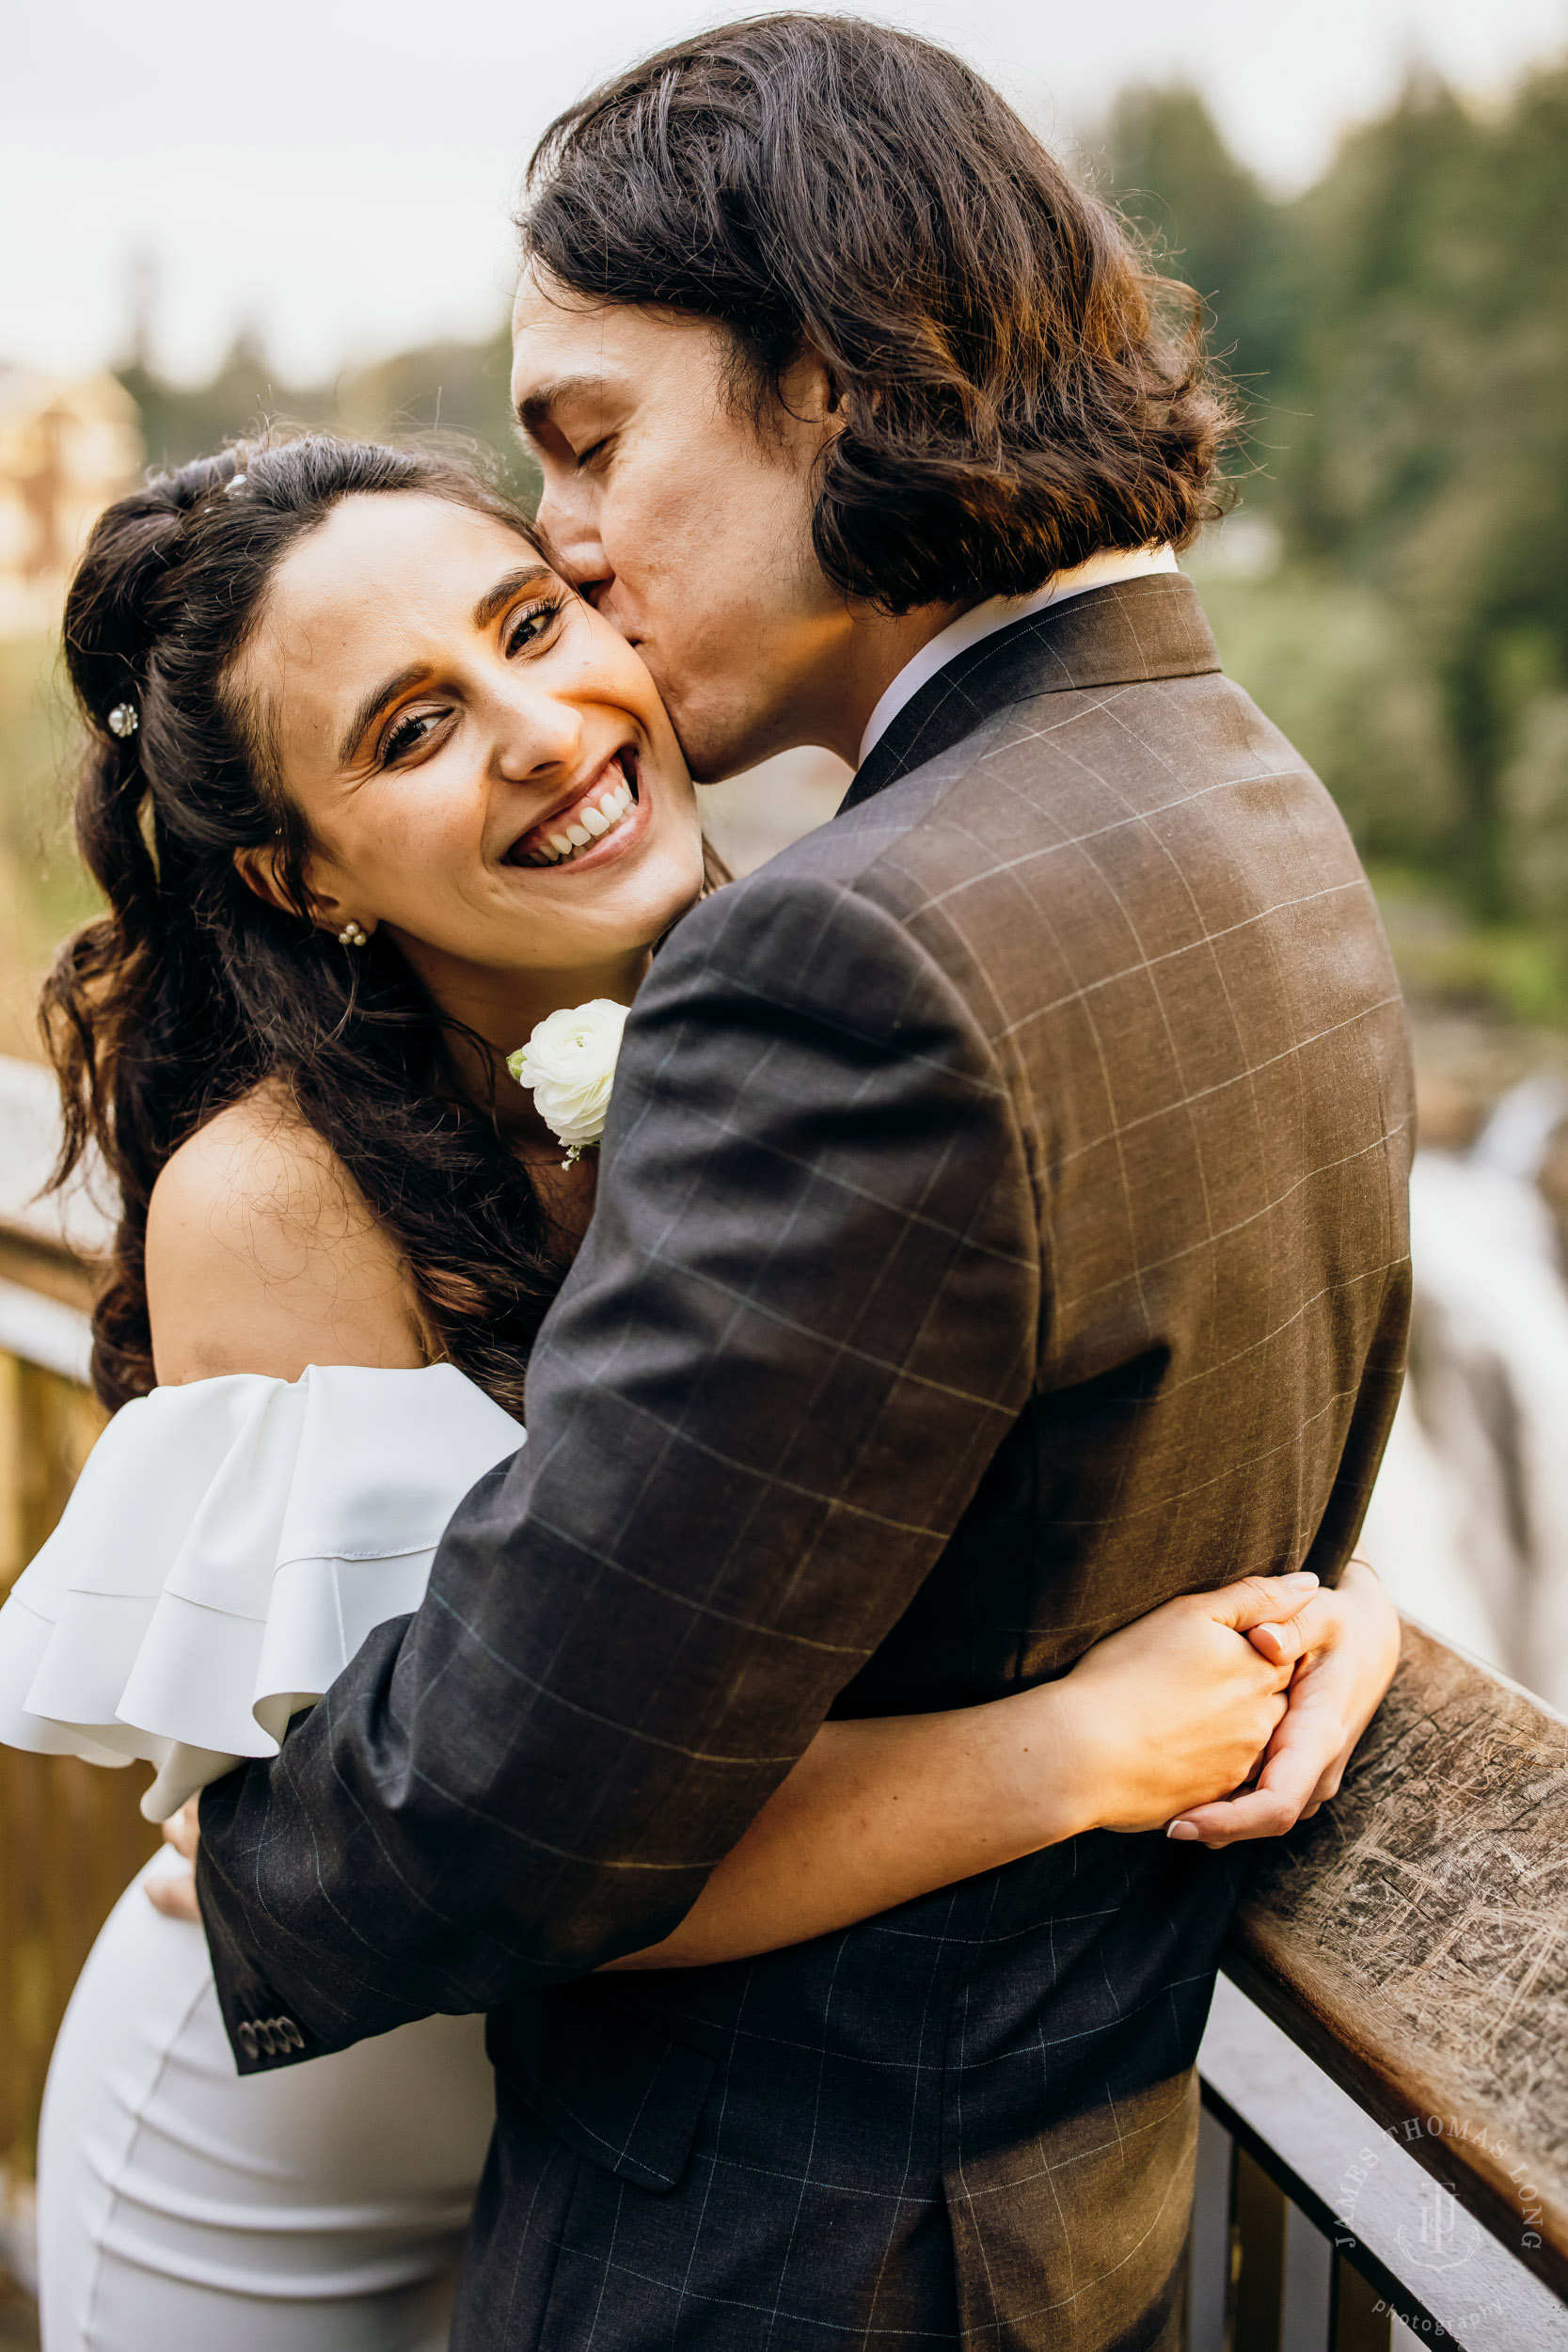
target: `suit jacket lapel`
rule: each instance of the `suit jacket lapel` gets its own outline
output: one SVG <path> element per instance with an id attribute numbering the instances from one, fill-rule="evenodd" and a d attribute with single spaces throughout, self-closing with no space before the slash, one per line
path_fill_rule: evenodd
<path id="1" fill-rule="evenodd" d="M 1217 649 L 1196 592 L 1184 575 L 1164 573 L 1106 586 L 1024 618 L 969 647 L 925 684 L 895 717 L 855 775 L 838 813 L 856 807 L 958 742 L 1007 707 L 1041 694 L 1209 673 L 1221 668 Z"/>

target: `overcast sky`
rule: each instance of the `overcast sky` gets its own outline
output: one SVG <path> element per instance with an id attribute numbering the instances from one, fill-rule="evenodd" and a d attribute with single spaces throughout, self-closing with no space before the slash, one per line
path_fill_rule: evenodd
<path id="1" fill-rule="evenodd" d="M 116 356 L 126 337 L 132 254 L 155 257 L 157 353 L 171 373 L 191 377 L 210 369 L 244 318 L 262 328 L 283 379 L 314 377 L 351 357 L 386 352 L 441 333 L 480 334 L 502 313 L 510 281 L 508 209 L 529 145 L 555 111 L 612 67 L 728 12 L 662 0 L 275 0 L 262 7 L 218 0 L 13 0 L 0 54 L 0 358 L 70 371 Z M 1383 107 L 1418 55 L 1479 94 L 1498 93 L 1527 62 L 1568 50 L 1567 0 L 861 0 L 861 10 L 954 44 L 1065 143 L 1128 82 L 1189 77 L 1206 91 L 1232 145 L 1281 190 L 1302 185 L 1323 167 L 1343 124 Z"/>

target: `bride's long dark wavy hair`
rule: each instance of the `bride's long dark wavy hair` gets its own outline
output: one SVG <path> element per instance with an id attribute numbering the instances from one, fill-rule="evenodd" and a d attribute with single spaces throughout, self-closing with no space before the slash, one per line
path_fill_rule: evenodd
<path id="1" fill-rule="evenodd" d="M 70 592 L 64 630 L 69 675 L 90 736 L 74 800 L 76 838 L 109 908 L 65 945 L 44 987 L 41 1014 L 65 1107 L 59 1184 L 95 1144 L 119 1186 L 123 1209 L 94 1323 L 93 1384 L 111 1409 L 155 1385 L 145 1276 L 145 1232 L 152 1185 L 175 1149 L 217 1111 L 268 1080 L 279 1084 L 340 1160 L 405 1260 L 436 1349 L 519 1415 L 528 1352 L 568 1263 L 569 1246 L 544 1213 L 528 1174 L 458 1082 L 444 1025 L 394 946 L 379 938 L 353 950 L 309 920 L 304 872 L 310 843 L 301 814 L 282 791 L 261 720 L 228 685 L 282 557 L 347 497 L 372 494 L 430 494 L 490 516 L 538 547 L 530 521 L 476 473 L 445 457 L 316 435 L 236 446 L 151 481 L 107 509 L 91 534 Z M 265 906 L 235 871 L 235 850 L 272 845 L 298 912 Z M 122 734 L 110 722 L 122 706 L 138 723 Z"/>

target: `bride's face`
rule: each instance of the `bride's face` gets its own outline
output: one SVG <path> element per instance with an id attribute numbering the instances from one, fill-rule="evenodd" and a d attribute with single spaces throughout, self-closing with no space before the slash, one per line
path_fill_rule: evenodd
<path id="1" fill-rule="evenodd" d="M 613 987 L 615 971 L 657 940 L 701 889 L 702 851 L 693 787 L 648 671 L 617 632 L 500 522 L 426 494 L 351 497 L 282 561 L 235 683 L 267 727 L 286 792 L 303 813 L 315 847 L 307 873 L 324 924 L 386 928 L 431 986 L 508 975 L 567 1002 L 578 973 Z"/>

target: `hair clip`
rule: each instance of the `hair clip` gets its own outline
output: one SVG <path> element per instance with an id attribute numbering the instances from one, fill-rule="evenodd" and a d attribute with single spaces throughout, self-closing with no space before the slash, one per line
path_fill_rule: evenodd
<path id="1" fill-rule="evenodd" d="M 119 739 L 128 739 L 136 732 L 139 725 L 139 713 L 133 704 L 122 702 L 116 706 L 108 712 L 106 723 L 110 731 Z"/>
<path id="2" fill-rule="evenodd" d="M 245 486 L 248 477 L 244 471 L 235 473 L 225 486 L 224 494 L 230 497 Z"/>

